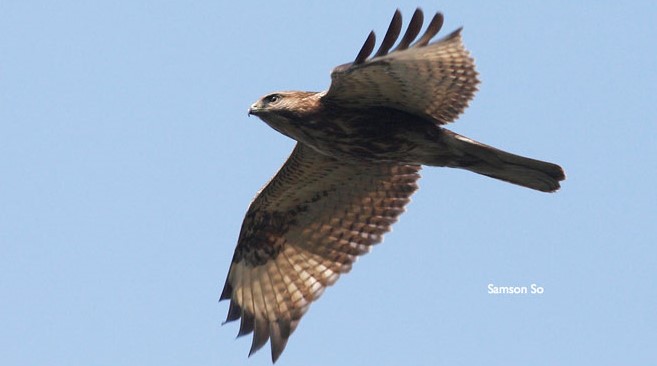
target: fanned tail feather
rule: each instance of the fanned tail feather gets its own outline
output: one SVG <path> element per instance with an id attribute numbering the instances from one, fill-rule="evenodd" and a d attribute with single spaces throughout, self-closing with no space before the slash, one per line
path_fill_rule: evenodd
<path id="1" fill-rule="evenodd" d="M 452 132 L 445 130 L 445 139 L 449 146 L 458 153 L 451 166 L 468 170 L 497 179 L 529 188 L 545 192 L 554 192 L 560 188 L 560 182 L 566 178 L 563 169 L 558 165 L 509 153 L 475 141 Z"/>

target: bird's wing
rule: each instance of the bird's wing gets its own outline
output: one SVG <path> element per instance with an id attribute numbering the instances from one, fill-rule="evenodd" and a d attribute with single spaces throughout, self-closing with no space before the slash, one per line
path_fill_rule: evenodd
<path id="1" fill-rule="evenodd" d="M 328 104 L 333 103 L 341 106 L 357 108 L 378 107 L 389 107 L 432 119 L 438 124 L 444 124 L 455 120 L 466 107 L 477 89 L 478 82 L 474 61 L 462 44 L 460 29 L 435 42 L 428 43 L 439 31 L 443 23 L 443 16 L 439 12 L 435 15 L 425 32 L 414 44 L 410 44 L 419 33 L 423 22 L 423 12 L 417 8 L 402 39 L 393 51 L 389 52 L 399 36 L 402 22 L 399 9 L 395 14 L 379 49 L 372 58 L 367 59 L 373 50 L 375 42 L 374 32 L 370 34 L 354 62 L 336 67 L 331 74 L 332 82 L 322 101 Z"/>
<path id="2" fill-rule="evenodd" d="M 344 163 L 320 154 L 299 142 L 287 161 L 251 204 L 245 218 L 221 299 L 231 299 L 226 322 L 242 318 L 238 336 L 254 332 L 250 355 L 271 339 L 272 359 L 276 360 L 285 347 L 288 339 L 312 301 L 316 300 L 327 286 L 332 285 L 342 273 L 348 272 L 357 256 L 367 253 L 372 245 L 378 243 L 403 211 L 417 187 L 420 166 L 384 164 L 373 165 Z"/>

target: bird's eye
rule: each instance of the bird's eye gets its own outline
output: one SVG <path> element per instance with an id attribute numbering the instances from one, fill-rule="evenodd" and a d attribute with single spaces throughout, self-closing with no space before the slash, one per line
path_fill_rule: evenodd
<path id="1" fill-rule="evenodd" d="M 277 102 L 281 99 L 280 95 L 276 94 L 273 94 L 266 97 L 265 98 L 265 102 L 268 104 L 272 104 Z"/>

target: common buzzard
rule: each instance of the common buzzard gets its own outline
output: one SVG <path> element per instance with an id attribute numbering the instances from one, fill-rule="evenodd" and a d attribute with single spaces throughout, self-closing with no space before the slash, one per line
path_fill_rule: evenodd
<path id="1" fill-rule="evenodd" d="M 254 333 L 249 356 L 271 339 L 272 362 L 276 361 L 309 305 L 342 274 L 348 272 L 358 256 L 367 253 L 373 244 L 379 243 L 399 216 L 417 188 L 421 165 L 460 168 L 540 191 L 552 192 L 560 188 L 559 182 L 565 178 L 563 170 L 557 165 L 512 154 L 480 143 L 440 127 L 456 119 L 474 95 L 478 81 L 473 60 L 462 44 L 460 28 L 436 42 L 430 42 L 442 26 L 443 16 L 437 12 L 421 37 L 413 43 L 422 28 L 423 12 L 417 8 L 411 19 L 407 30 L 394 50 L 390 50 L 399 37 L 402 23 L 400 11 L 396 11 L 380 47 L 371 59 L 376 36 L 371 32 L 354 61 L 335 68 L 331 74 L 332 83 L 326 92 L 285 91 L 269 94 L 252 105 L 248 114 L 257 116 L 277 131 L 297 141 L 296 147 L 281 169 L 258 194 L 249 207 L 243 222 L 229 272 L 220 299 L 230 301 L 226 322 L 242 319 L 238 336 Z"/>

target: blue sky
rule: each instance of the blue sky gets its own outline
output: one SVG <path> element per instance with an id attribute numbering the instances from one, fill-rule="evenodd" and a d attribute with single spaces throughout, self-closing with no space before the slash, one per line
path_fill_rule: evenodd
<path id="1" fill-rule="evenodd" d="M 400 7 L 407 21 L 416 6 L 445 13 L 445 32 L 464 25 L 464 41 L 475 57 L 482 82 L 478 95 L 451 130 L 509 151 L 562 164 L 568 177 L 559 193 L 543 194 L 458 170 L 425 168 L 420 190 L 392 233 L 310 308 L 277 365 L 462 365 L 649 364 L 657 361 L 654 341 L 657 337 L 657 191 L 657 58 L 654 51 L 656 3 L 638 0 L 630 5 L 605 1 L 416 2 L 386 1 L 317 2 L 283 1 L 268 2 L 6 1 L 0 3 L 0 358 L 3 365 L 269 365 L 268 349 L 246 359 L 251 337 L 235 340 L 238 324 L 222 325 L 229 304 L 217 303 L 245 210 L 258 189 L 274 174 L 292 149 L 293 142 L 246 113 L 248 106 L 266 92 L 283 89 L 322 90 L 328 87 L 331 67 L 353 60 L 370 29 L 382 36 L 395 8 Z M 544 287 L 542 295 L 493 296 L 487 293 L 488 284 Z"/>

